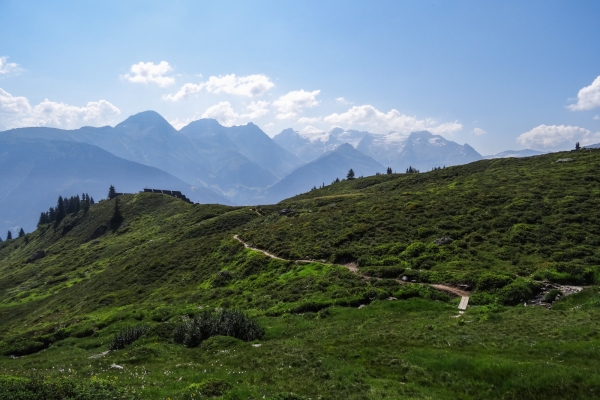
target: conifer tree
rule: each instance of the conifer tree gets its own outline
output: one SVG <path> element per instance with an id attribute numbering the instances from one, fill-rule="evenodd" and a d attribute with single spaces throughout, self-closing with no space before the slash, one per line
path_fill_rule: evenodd
<path id="1" fill-rule="evenodd" d="M 48 212 L 49 215 L 48 222 L 54 222 L 56 219 L 56 209 L 52 207 L 51 207 Z"/>
<path id="2" fill-rule="evenodd" d="M 21 228 L 18 234 L 18 237 L 22 237 L 25 236 L 25 232 L 24 232 L 23 228 Z"/>
<path id="3" fill-rule="evenodd" d="M 388 167 L 386 173 L 388 174 L 392 174 L 392 170 L 391 167 Z"/>
<path id="4" fill-rule="evenodd" d="M 90 205 L 94 205 L 95 203 L 94 199 L 92 198 L 94 197 L 90 197 L 90 202 L 89 200 Z"/>
<path id="5" fill-rule="evenodd" d="M 116 198 L 115 201 L 115 206 L 112 218 L 111 217 L 110 224 L 112 229 L 116 229 L 122 223 L 123 219 L 123 217 L 120 211 L 118 198 Z"/>
<path id="6" fill-rule="evenodd" d="M 340 182 L 339 178 L 336 177 L 335 183 L 339 183 Z"/>
<path id="7" fill-rule="evenodd" d="M 64 200 L 60 195 L 57 202 L 56 213 L 55 221 L 57 224 L 59 223 L 63 220 L 66 215 L 65 201 Z"/>
<path id="8" fill-rule="evenodd" d="M 10 230 L 8 230 L 7 235 L 6 241 L 7 239 L 7 241 L 12 239 L 12 234 Z"/>
<path id="9" fill-rule="evenodd" d="M 355 174 L 353 170 L 354 169 L 350 169 L 347 174 L 347 177 L 345 177 L 349 180 L 351 180 L 355 178 Z"/>
<path id="10" fill-rule="evenodd" d="M 108 195 L 108 199 L 112 199 L 116 197 L 116 191 L 114 186 L 112 185 L 110 185 Z"/>

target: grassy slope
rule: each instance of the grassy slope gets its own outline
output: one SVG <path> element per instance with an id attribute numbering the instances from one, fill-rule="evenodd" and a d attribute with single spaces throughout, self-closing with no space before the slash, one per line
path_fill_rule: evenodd
<path id="1" fill-rule="evenodd" d="M 513 278 L 524 277 L 595 283 L 600 231 L 597 219 L 600 152 L 580 152 L 523 159 L 489 160 L 420 175 L 387 175 L 342 182 L 259 210 L 263 216 L 246 207 L 192 206 L 164 195 L 140 194 L 120 198 L 125 222 L 118 230 L 89 241 L 91 234 L 110 219 L 114 203 L 102 201 L 85 214 L 69 217 L 58 227 L 49 226 L 0 246 L 0 321 L 0 374 L 27 375 L 34 369 L 48 376 L 88 380 L 93 376 L 111 379 L 149 398 L 182 397 L 189 385 L 213 377 L 227 379 L 233 386 L 229 398 L 259 397 L 292 392 L 311 398 L 394 398 L 400 395 L 417 398 L 595 398 L 600 387 L 597 338 L 600 297 L 594 288 L 558 303 L 553 310 L 493 305 L 471 307 L 463 320 L 455 319 L 456 303 L 425 289 L 409 292 L 391 280 L 368 282 L 339 267 L 316 263 L 302 265 L 270 259 L 232 240 L 234 234 L 286 258 L 310 258 L 336 261 L 356 259 L 369 274 L 383 269 L 424 281 L 467 282 L 476 287 L 480 275 L 491 272 Z M 216 338 L 196 349 L 183 348 L 151 334 L 127 348 L 98 359 L 87 358 L 106 349 L 112 335 L 126 325 L 143 324 L 168 330 L 171 322 L 198 311 L 198 307 L 240 307 L 257 317 L 268 333 L 260 347 Z M 23 263 L 38 248 L 46 249 L 48 256 L 31 264 Z M 444 234 L 456 241 L 441 248 L 430 243 Z M 297 211 L 292 217 L 280 217 L 276 211 L 286 206 Z M 420 297 L 392 302 L 384 300 L 388 295 Z M 13 360 L 5 355 L 48 349 Z M 573 156 L 575 163 L 555 164 L 555 158 Z M 216 272 L 230 270 L 231 280 L 219 279 Z M 124 370 L 108 368 L 113 362 L 125 366 Z M 330 305 L 334 306 L 318 314 L 311 312 Z M 371 303 L 365 308 L 343 307 Z"/>

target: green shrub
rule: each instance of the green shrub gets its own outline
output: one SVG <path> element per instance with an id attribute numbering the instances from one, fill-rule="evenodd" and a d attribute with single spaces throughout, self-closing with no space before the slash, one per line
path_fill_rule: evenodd
<path id="1" fill-rule="evenodd" d="M 469 299 L 469 304 L 472 305 L 479 305 L 483 306 L 484 305 L 493 304 L 496 300 L 496 296 L 493 295 L 485 292 L 476 292 L 471 295 Z"/>
<path id="2" fill-rule="evenodd" d="M 238 310 L 224 310 L 217 312 L 204 311 L 194 318 L 183 322 L 174 330 L 174 339 L 175 343 L 183 344 L 188 347 L 197 347 L 205 340 L 215 335 L 229 336 L 246 341 L 250 341 L 263 338 L 265 331 L 261 326 L 242 312 Z"/>
<path id="3" fill-rule="evenodd" d="M 493 292 L 506 286 L 510 284 L 513 280 L 511 276 L 488 273 L 483 275 L 478 279 L 476 287 L 478 291 Z"/>
<path id="4" fill-rule="evenodd" d="M 548 303 L 553 302 L 556 300 L 557 296 L 562 295 L 562 293 L 560 290 L 556 289 L 551 289 L 551 290 L 547 292 L 544 296 L 543 300 Z"/>
<path id="5" fill-rule="evenodd" d="M 538 284 L 529 279 L 519 278 L 498 291 L 498 297 L 501 303 L 505 305 L 515 305 L 525 301 L 533 297 L 539 290 Z"/>
<path id="6" fill-rule="evenodd" d="M 403 267 L 393 266 L 384 266 L 382 267 L 373 267 L 361 268 L 361 272 L 368 276 L 380 278 L 396 279 L 407 270 Z"/>
<path id="7" fill-rule="evenodd" d="M 123 329 L 114 335 L 109 347 L 110 350 L 119 350 L 124 348 L 128 345 L 138 340 L 146 331 L 147 327 L 143 326 L 139 326 L 131 327 L 133 326 L 128 326 Z"/>

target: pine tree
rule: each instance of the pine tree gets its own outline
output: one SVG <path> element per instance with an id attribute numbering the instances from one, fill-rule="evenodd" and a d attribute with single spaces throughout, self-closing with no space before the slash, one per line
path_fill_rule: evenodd
<path id="1" fill-rule="evenodd" d="M 354 169 L 350 169 L 347 174 L 347 177 L 345 177 L 349 180 L 353 180 L 355 178 L 355 174 L 353 170 Z"/>
<path id="2" fill-rule="evenodd" d="M 7 241 L 12 239 L 12 234 L 10 230 L 7 232 L 7 237 L 6 239 Z"/>
<path id="3" fill-rule="evenodd" d="M 56 219 L 56 209 L 52 207 L 51 206 L 48 212 L 49 218 L 48 217 L 48 222 L 54 222 Z"/>
<path id="4" fill-rule="evenodd" d="M 386 173 L 388 174 L 392 174 L 392 170 L 391 167 L 388 167 Z"/>
<path id="5" fill-rule="evenodd" d="M 86 213 L 90 210 L 89 209 L 90 206 L 88 201 L 83 201 L 81 204 L 81 208 L 85 214 Z"/>
<path id="6" fill-rule="evenodd" d="M 25 232 L 24 232 L 23 228 L 21 228 L 18 234 L 18 237 L 22 237 L 25 236 Z"/>
<path id="7" fill-rule="evenodd" d="M 111 229 L 116 230 L 123 220 L 123 217 L 120 211 L 118 198 L 116 198 L 115 201 L 115 206 L 114 210 L 113 215 L 110 221 Z"/>
<path id="8" fill-rule="evenodd" d="M 40 217 L 38 221 L 37 227 L 39 227 L 43 225 L 48 223 L 47 220 L 47 214 L 45 212 L 41 212 Z"/>
<path id="9" fill-rule="evenodd" d="M 340 182 L 339 178 L 336 177 L 335 183 L 339 183 Z"/>
<path id="10" fill-rule="evenodd" d="M 114 186 L 112 185 L 110 185 L 108 195 L 108 199 L 112 199 L 116 197 L 116 191 Z"/>
<path id="11" fill-rule="evenodd" d="M 56 216 L 55 221 L 58 224 L 63 220 L 66 215 L 65 201 L 64 200 L 60 195 L 57 202 L 56 212 Z"/>
<path id="12" fill-rule="evenodd" d="M 89 200 L 90 205 L 94 205 L 95 203 L 94 199 L 92 198 L 94 197 L 90 197 L 90 202 Z"/>
<path id="13" fill-rule="evenodd" d="M 576 141 L 575 150 L 579 150 L 581 149 L 580 144 L 581 143 L 577 142 Z"/>

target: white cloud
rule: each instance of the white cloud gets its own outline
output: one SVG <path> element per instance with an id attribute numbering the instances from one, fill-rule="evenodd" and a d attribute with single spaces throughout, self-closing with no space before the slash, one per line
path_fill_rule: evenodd
<path id="1" fill-rule="evenodd" d="M 271 122 L 272 123 L 269 123 L 264 126 L 264 130 L 270 131 L 274 126 L 275 124 Z"/>
<path id="2" fill-rule="evenodd" d="M 255 101 L 246 107 L 250 112 L 247 114 L 242 115 L 250 120 L 259 118 L 269 113 L 268 107 L 270 103 L 266 101 Z"/>
<path id="3" fill-rule="evenodd" d="M 343 97 L 337 97 L 339 98 L 334 99 L 338 102 L 342 104 L 349 105 L 347 104 L 352 104 L 354 103 L 350 102 Z"/>
<path id="4" fill-rule="evenodd" d="M 6 75 L 12 73 L 18 73 L 22 71 L 22 69 L 18 64 L 14 63 L 9 63 L 7 62 L 8 56 L 3 56 L 1 57 L 0 58 L 0 75 Z"/>
<path id="5" fill-rule="evenodd" d="M 593 120 L 600 120 L 600 115 L 595 115 L 593 118 Z"/>
<path id="6" fill-rule="evenodd" d="M 600 75 L 592 83 L 592 84 L 579 90 L 578 95 L 578 100 L 576 104 L 570 105 L 566 107 L 572 111 L 589 110 L 600 106 Z"/>
<path id="7" fill-rule="evenodd" d="M 229 75 L 219 76 L 211 76 L 204 85 L 208 92 L 217 94 L 223 92 L 229 94 L 251 97 L 259 96 L 265 93 L 274 86 L 270 79 L 266 76 L 261 74 L 257 74 L 246 76 L 236 76 L 234 73 Z"/>
<path id="8" fill-rule="evenodd" d="M 132 65 L 130 69 L 131 73 L 123 75 L 123 78 L 131 82 L 147 84 L 151 83 L 156 84 L 161 87 L 167 87 L 175 82 L 174 78 L 169 76 L 164 76 L 174 69 L 165 61 L 161 61 L 158 65 L 151 62 L 146 63 L 142 62 Z"/>
<path id="9" fill-rule="evenodd" d="M 302 130 L 308 134 L 320 134 L 325 132 L 321 129 L 308 125 L 310 126 L 307 126 Z"/>
<path id="10" fill-rule="evenodd" d="M 202 90 L 204 84 L 199 84 L 187 83 L 182 86 L 180 90 L 176 93 L 172 95 L 172 94 L 163 95 L 163 99 L 167 100 L 176 101 L 189 97 L 191 95 L 198 93 Z"/>
<path id="11" fill-rule="evenodd" d="M 431 118 L 420 120 L 415 117 L 404 115 L 394 109 L 386 113 L 381 112 L 371 105 L 353 106 L 346 112 L 341 114 L 335 113 L 324 118 L 325 122 L 345 127 L 345 129 L 366 129 L 371 133 L 386 134 L 392 131 L 403 133 L 425 130 L 438 134 L 450 134 L 462 130 L 462 124 L 457 122 L 439 123 Z"/>
<path id="12" fill-rule="evenodd" d="M 321 117 L 302 117 L 298 119 L 297 122 L 301 124 L 314 124 L 323 120 L 322 119 Z"/>
<path id="13" fill-rule="evenodd" d="M 480 136 L 487 133 L 486 131 L 480 128 L 474 128 L 473 132 L 475 135 Z"/>
<path id="14" fill-rule="evenodd" d="M 521 135 L 515 140 L 520 144 L 526 147 L 541 148 L 547 149 L 549 148 L 574 147 L 575 142 L 579 142 L 583 145 L 591 144 L 600 141 L 600 132 L 594 133 L 586 129 L 576 126 L 554 125 L 549 126 L 545 125 L 541 125 Z"/>
<path id="15" fill-rule="evenodd" d="M 7 129 L 32 126 L 43 126 L 72 129 L 87 125 L 99 126 L 106 125 L 121 112 L 116 106 L 105 100 L 100 100 L 96 102 L 88 102 L 86 106 L 80 107 L 50 101 L 46 99 L 39 104 L 32 107 L 27 98 L 20 96 L 14 96 L 0 88 L 0 129 Z"/>
<path id="16" fill-rule="evenodd" d="M 311 108 L 319 105 L 319 101 L 316 100 L 316 96 L 320 93 L 320 90 L 309 92 L 302 90 L 297 91 L 292 91 L 282 96 L 272 104 L 277 108 L 279 112 L 275 117 L 279 119 L 287 119 L 296 117 L 305 108 Z"/>
<path id="17" fill-rule="evenodd" d="M 234 125 L 237 120 L 239 116 L 233 109 L 230 103 L 226 101 L 224 101 L 210 107 L 203 113 L 202 118 L 212 118 L 216 119 L 219 123 L 225 126 L 230 126 Z"/>
<path id="18" fill-rule="evenodd" d="M 182 86 L 180 90 L 176 93 L 162 96 L 164 100 L 178 101 L 198 93 L 204 89 L 208 92 L 218 94 L 223 93 L 249 97 L 251 98 L 262 95 L 275 86 L 267 76 L 260 74 L 245 76 L 237 76 L 233 74 L 222 76 L 211 76 L 207 81 L 198 84 L 188 83 Z"/>

